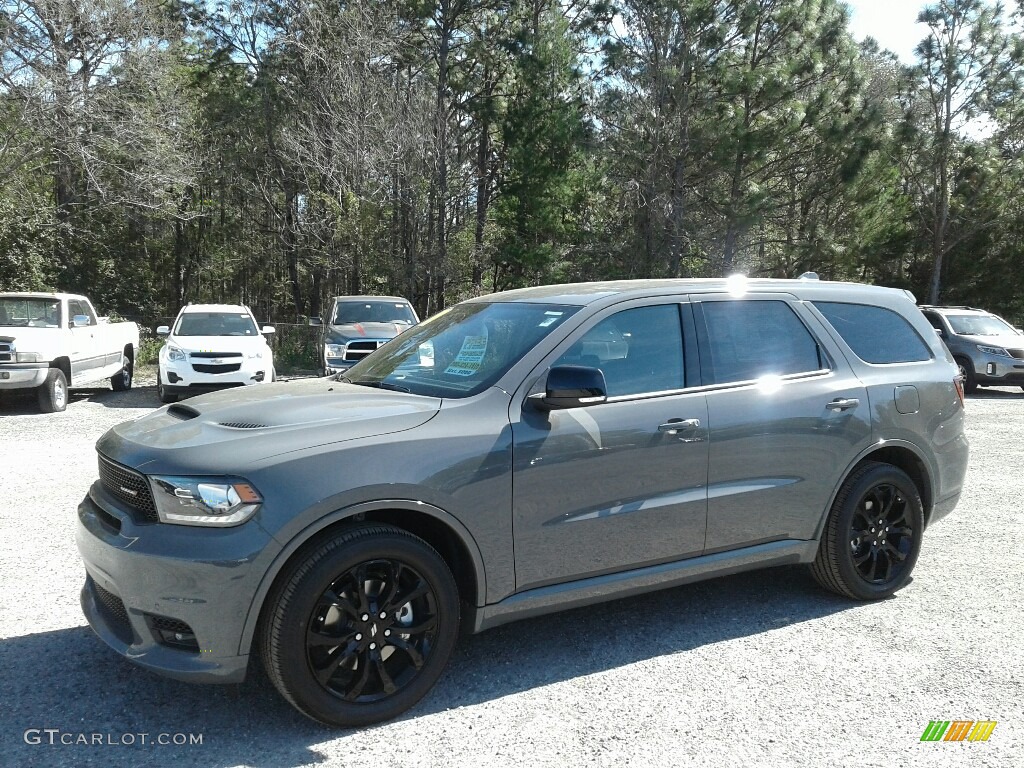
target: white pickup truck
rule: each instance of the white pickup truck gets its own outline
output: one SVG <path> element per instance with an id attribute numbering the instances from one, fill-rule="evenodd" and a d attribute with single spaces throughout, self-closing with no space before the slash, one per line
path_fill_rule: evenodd
<path id="1" fill-rule="evenodd" d="M 84 296 L 59 293 L 0 293 L 0 391 L 35 389 L 40 410 L 45 413 L 66 410 L 69 387 L 81 387 L 109 381 L 115 391 L 131 388 L 134 363 L 139 346 L 139 329 L 134 322 L 108 322 L 106 318 L 98 318 L 90 301 Z"/>

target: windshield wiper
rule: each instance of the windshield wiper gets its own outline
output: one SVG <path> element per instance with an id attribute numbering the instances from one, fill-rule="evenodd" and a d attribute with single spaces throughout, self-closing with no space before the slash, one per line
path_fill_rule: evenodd
<path id="1" fill-rule="evenodd" d="M 348 382 L 356 385 L 406 393 L 411 393 L 410 389 L 406 387 L 388 382 L 380 381 L 367 381 L 369 380 L 354 381 L 346 378 Z"/>

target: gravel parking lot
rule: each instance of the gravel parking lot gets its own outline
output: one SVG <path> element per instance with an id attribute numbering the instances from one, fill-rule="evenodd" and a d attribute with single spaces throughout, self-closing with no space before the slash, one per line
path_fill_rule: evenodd
<path id="1" fill-rule="evenodd" d="M 332 731 L 303 718 L 282 701 L 257 668 L 241 686 L 205 687 L 163 679 L 125 663 L 93 636 L 81 614 L 77 596 L 84 576 L 73 540 L 74 508 L 97 473 L 93 443 L 108 427 L 159 406 L 152 381 L 141 377 L 132 392 L 75 392 L 65 414 L 37 415 L 32 400 L 0 402 L 0 577 L 4 586 L 0 609 L 0 763 L 6 766 L 67 764 L 109 766 L 151 764 L 214 766 L 464 766 L 945 765 L 1024 766 L 1024 615 L 1019 592 L 1024 569 L 1024 396 L 1019 389 L 985 390 L 967 401 L 972 458 L 967 490 L 955 514 L 929 529 L 913 583 L 892 599 L 874 604 L 855 604 L 822 592 L 800 567 L 737 576 L 516 624 L 464 639 L 436 690 L 401 720 L 358 731 Z M 988 743 L 921 743 L 920 736 L 930 720 L 998 720 Z M 202 740 L 202 744 L 155 744 L 182 738 Z"/>

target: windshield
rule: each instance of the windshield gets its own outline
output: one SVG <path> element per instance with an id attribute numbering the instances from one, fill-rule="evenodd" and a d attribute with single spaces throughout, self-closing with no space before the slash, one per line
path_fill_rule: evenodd
<path id="1" fill-rule="evenodd" d="M 189 312 L 182 315 L 178 322 L 174 335 L 179 336 L 258 336 L 258 330 L 251 316 L 246 313 L 216 312 Z"/>
<path id="2" fill-rule="evenodd" d="M 404 333 L 352 367 L 342 378 L 353 383 L 437 397 L 463 398 L 473 395 L 492 385 L 527 352 L 577 311 L 580 307 L 526 303 L 495 303 L 461 303 Z"/>
<path id="3" fill-rule="evenodd" d="M 56 299 L 42 298 L 5 297 L 0 299 L 0 326 L 7 327 L 29 327 L 56 328 L 60 326 L 60 301 Z"/>
<path id="4" fill-rule="evenodd" d="M 333 324 L 337 325 L 378 322 L 383 323 L 398 323 L 412 325 L 416 324 L 416 319 L 411 307 L 408 303 L 391 301 L 345 301 L 336 303 L 334 314 Z"/>
<path id="5" fill-rule="evenodd" d="M 954 332 L 959 335 L 997 336 L 1002 335 L 1017 335 L 1017 331 L 1003 320 L 993 315 L 947 315 L 948 320 Z"/>

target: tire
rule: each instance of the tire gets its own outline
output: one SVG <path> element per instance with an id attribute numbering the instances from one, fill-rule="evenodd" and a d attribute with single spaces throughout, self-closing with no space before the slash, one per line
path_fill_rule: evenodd
<path id="1" fill-rule="evenodd" d="M 459 629 L 459 603 L 457 586 L 443 558 L 423 540 L 392 526 L 360 526 L 314 544 L 281 574 L 265 605 L 259 632 L 260 651 L 267 674 L 282 696 L 305 716 L 333 726 L 357 727 L 393 718 L 415 705 L 428 692 L 444 670 L 453 649 Z"/>
<path id="2" fill-rule="evenodd" d="M 122 354 L 122 369 L 110 378 L 112 387 L 114 391 L 126 391 L 131 389 L 133 380 L 133 362 L 130 356 Z"/>
<path id="3" fill-rule="evenodd" d="M 163 376 L 162 371 L 158 369 L 158 375 L 157 392 L 160 402 L 166 404 L 177 402 L 177 397 L 175 394 L 168 392 L 165 388 L 162 380 Z"/>
<path id="4" fill-rule="evenodd" d="M 876 600 L 890 596 L 908 583 L 920 551 L 924 526 L 923 507 L 918 490 L 907 474 L 892 465 L 868 461 L 855 470 L 843 484 L 832 506 L 815 560 L 811 567 L 812 574 L 823 587 L 840 595 L 859 600 Z M 875 515 L 884 523 L 878 525 Z"/>
<path id="5" fill-rule="evenodd" d="M 67 380 L 62 370 L 52 367 L 48 372 L 46 379 L 37 389 L 37 399 L 40 412 L 45 413 L 62 412 L 66 410 L 68 394 Z"/>
<path id="6" fill-rule="evenodd" d="M 975 373 L 972 362 L 968 359 L 963 357 L 956 357 L 955 360 L 959 368 L 961 376 L 963 376 L 963 384 L 965 393 L 975 393 L 978 388 Z"/>

